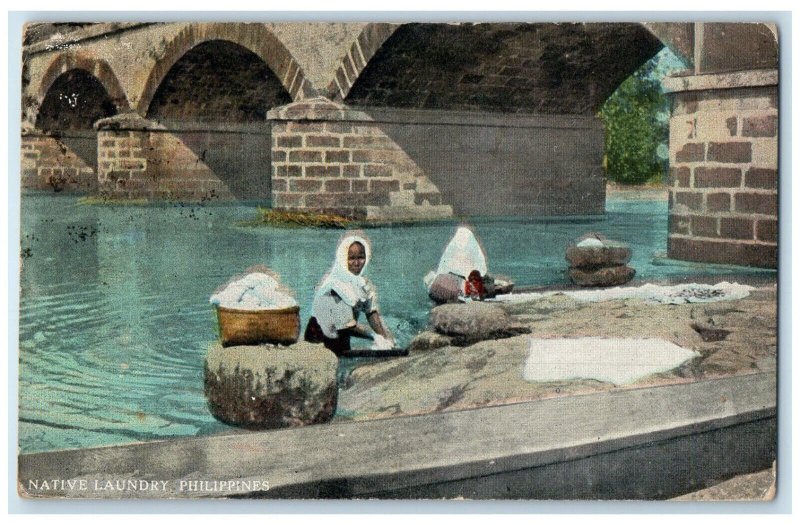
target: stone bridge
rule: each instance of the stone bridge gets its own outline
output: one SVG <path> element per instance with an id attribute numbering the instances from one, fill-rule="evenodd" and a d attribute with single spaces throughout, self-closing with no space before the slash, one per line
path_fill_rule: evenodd
<path id="1" fill-rule="evenodd" d="M 86 192 L 112 197 L 187 200 L 236 199 L 270 204 L 273 208 L 328 211 L 366 219 L 400 219 L 476 215 L 595 215 L 604 211 L 603 128 L 594 114 L 619 84 L 666 43 L 695 69 L 669 82 L 675 98 L 671 129 L 670 253 L 676 257 L 775 266 L 777 226 L 777 41 L 774 27 L 763 24 L 503 23 L 472 24 L 410 23 L 112 23 L 108 24 L 32 24 L 27 27 L 23 49 L 22 181 L 23 187 Z"/>

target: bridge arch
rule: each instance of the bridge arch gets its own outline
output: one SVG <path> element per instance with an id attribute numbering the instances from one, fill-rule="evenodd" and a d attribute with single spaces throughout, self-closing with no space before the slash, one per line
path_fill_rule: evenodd
<path id="1" fill-rule="evenodd" d="M 383 23 L 369 23 L 363 29 L 357 38 L 351 45 L 347 53 L 338 66 L 334 77 L 327 89 L 330 98 L 340 102 L 347 98 L 348 94 L 363 70 L 388 38 L 401 26 L 397 24 Z"/>
<path id="2" fill-rule="evenodd" d="M 405 24 L 371 24 L 365 27 L 342 61 L 329 88 L 334 97 L 351 105 L 366 107 L 374 106 L 436 109 L 592 115 L 623 80 L 661 49 L 665 44 L 640 23 L 486 23 L 476 24 L 410 23 Z"/>
<path id="3" fill-rule="evenodd" d="M 316 94 L 296 60 L 276 36 L 264 24 L 218 23 L 189 24 L 167 43 L 151 70 L 145 83 L 137 107 L 139 114 L 146 114 L 160 86 L 174 65 L 188 52 L 197 46 L 210 41 L 226 41 L 242 47 L 258 56 L 270 69 L 295 101 L 310 97 Z"/>
<path id="4" fill-rule="evenodd" d="M 173 121 L 251 123 L 265 122 L 268 109 L 293 102 L 291 96 L 271 69 L 259 56 L 238 44 L 225 40 L 208 40 L 191 48 L 172 67 L 153 96 L 145 115 L 148 119 L 164 122 Z"/>
<path id="5" fill-rule="evenodd" d="M 66 74 L 78 78 L 85 86 L 90 86 L 92 79 L 104 90 L 109 102 L 114 105 L 114 111 L 110 114 L 125 112 L 130 110 L 128 98 L 112 68 L 106 61 L 85 53 L 63 53 L 55 57 L 46 70 L 36 91 L 36 100 L 31 116 L 32 123 L 43 121 L 41 113 L 43 105 L 55 84 L 64 80 Z"/>

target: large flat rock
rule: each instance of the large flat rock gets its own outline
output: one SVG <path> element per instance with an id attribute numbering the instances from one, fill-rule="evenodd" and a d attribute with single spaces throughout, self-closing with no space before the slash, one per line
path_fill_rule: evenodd
<path id="1" fill-rule="evenodd" d="M 531 328 L 532 334 L 479 342 L 465 347 L 445 346 L 412 353 L 408 356 L 367 365 L 355 369 L 340 392 L 337 418 L 366 419 L 437 412 L 616 389 L 683 382 L 758 372 L 774 372 L 776 361 L 776 294 L 774 286 L 757 290 L 744 299 L 701 304 L 663 305 L 630 299 L 593 303 L 580 303 L 568 297 L 559 295 L 505 307 L 514 322 Z M 648 376 L 628 385 L 620 386 L 589 379 L 543 383 L 525 381 L 523 371 L 529 352 L 531 337 L 542 338 L 598 337 L 615 338 L 658 338 L 697 352 L 700 356 L 673 370 Z M 731 331 L 723 340 L 707 341 L 692 325 L 698 322 Z"/>

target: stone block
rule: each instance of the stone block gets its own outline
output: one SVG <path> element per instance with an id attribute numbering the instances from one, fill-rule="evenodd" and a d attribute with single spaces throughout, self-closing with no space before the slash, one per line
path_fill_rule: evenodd
<path id="1" fill-rule="evenodd" d="M 356 178 L 361 176 L 363 167 L 362 165 L 352 164 L 354 165 L 344 165 L 341 167 L 342 171 L 342 176 L 350 178 Z M 367 184 L 367 181 L 364 181 L 364 184 Z"/>
<path id="2" fill-rule="evenodd" d="M 745 186 L 749 188 L 768 189 L 777 189 L 778 175 L 776 169 L 758 168 L 750 168 L 745 174 Z"/>
<path id="3" fill-rule="evenodd" d="M 737 168 L 697 167 L 694 173 L 694 187 L 699 188 L 713 187 L 714 188 L 737 188 L 741 186 L 741 170 Z"/>
<path id="4" fill-rule="evenodd" d="M 690 226 L 691 222 L 689 216 L 682 215 L 670 214 L 668 219 L 669 233 L 689 235 L 691 231 Z"/>
<path id="5" fill-rule="evenodd" d="M 347 192 L 351 191 L 351 181 L 347 179 L 334 179 L 332 180 L 326 180 L 324 186 L 325 191 L 330 192 Z"/>
<path id="6" fill-rule="evenodd" d="M 730 217 L 722 217 L 720 220 L 720 236 L 725 238 L 738 239 L 754 239 L 754 221 L 748 218 Z"/>
<path id="7" fill-rule="evenodd" d="M 756 239 L 761 241 L 772 242 L 778 242 L 778 225 L 777 220 L 767 219 L 761 219 L 756 222 Z"/>
<path id="8" fill-rule="evenodd" d="M 777 246 L 773 244 L 759 244 L 741 241 L 729 240 L 695 239 L 671 235 L 668 238 L 668 256 L 675 259 L 693 261 L 771 268 L 777 268 Z"/>
<path id="9" fill-rule="evenodd" d="M 323 162 L 323 156 L 322 152 L 318 151 L 299 150 L 289 151 L 289 162 Z"/>
<path id="10" fill-rule="evenodd" d="M 718 227 L 718 218 L 699 215 L 694 215 L 690 217 L 691 225 L 691 229 L 692 235 L 700 237 L 715 237 L 719 236 Z"/>
<path id="11" fill-rule="evenodd" d="M 744 117 L 743 121 L 742 130 L 742 136 L 749 137 L 776 137 L 778 128 L 778 115 L 763 115 L 761 116 Z"/>
<path id="12" fill-rule="evenodd" d="M 350 151 L 346 150 L 326 150 L 325 153 L 325 163 L 346 163 L 350 162 Z"/>
<path id="13" fill-rule="evenodd" d="M 324 178 L 337 177 L 341 176 L 341 167 L 337 165 L 329 166 L 331 165 L 316 165 L 312 166 L 306 166 L 303 168 L 306 177 L 317 177 Z"/>
<path id="14" fill-rule="evenodd" d="M 708 193 L 706 199 L 706 209 L 710 212 L 725 212 L 730 211 L 731 205 L 731 195 L 728 193 Z"/>
<path id="15" fill-rule="evenodd" d="M 763 193 L 737 193 L 735 196 L 735 211 L 743 213 L 754 213 L 777 216 L 777 207 L 778 205 L 777 194 Z"/>
<path id="16" fill-rule="evenodd" d="M 705 160 L 705 143 L 686 143 L 676 154 L 676 162 L 701 162 Z"/>
<path id="17" fill-rule="evenodd" d="M 712 142 L 708 144 L 707 160 L 711 162 L 730 163 L 746 163 L 750 162 L 752 157 L 751 142 Z"/>
<path id="18" fill-rule="evenodd" d="M 703 211 L 703 194 L 692 192 L 675 192 L 675 203 L 679 205 L 685 205 L 689 210 L 698 211 Z"/>
<path id="19" fill-rule="evenodd" d="M 213 416 L 226 423 L 251 428 L 270 428 L 295 427 L 326 422 L 334 416 L 338 395 L 336 377 L 338 361 L 335 355 L 320 344 L 313 344 L 302 341 L 287 347 L 270 345 L 222 347 L 219 343 L 214 345 L 208 351 L 204 371 L 204 387 L 209 409 Z"/>
<path id="20" fill-rule="evenodd" d="M 289 180 L 289 189 L 293 192 L 301 192 L 305 193 L 318 191 L 322 189 L 322 181 L 318 179 L 299 178 Z"/>
<path id="21" fill-rule="evenodd" d="M 273 205 L 277 208 L 294 208 L 303 206 L 303 194 L 295 193 L 289 193 L 274 191 L 273 196 L 274 200 Z"/>
<path id="22" fill-rule="evenodd" d="M 340 137 L 333 135 L 308 135 L 304 137 L 306 147 L 335 147 L 337 148 L 341 146 L 341 141 Z"/>
<path id="23" fill-rule="evenodd" d="M 387 193 L 400 190 L 400 184 L 399 180 L 370 180 L 370 191 L 374 193 Z"/>
<path id="24" fill-rule="evenodd" d="M 736 136 L 738 133 L 738 119 L 735 115 L 726 119 L 725 123 L 727 129 L 730 136 Z"/>

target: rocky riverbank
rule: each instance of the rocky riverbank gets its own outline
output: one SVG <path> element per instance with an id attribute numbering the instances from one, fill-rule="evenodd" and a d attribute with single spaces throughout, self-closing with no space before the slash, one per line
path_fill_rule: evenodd
<path id="1" fill-rule="evenodd" d="M 732 375 L 776 370 L 777 287 L 772 284 L 758 286 L 746 298 L 706 303 L 656 304 L 639 299 L 622 299 L 600 302 L 580 302 L 564 295 L 554 295 L 527 302 L 499 306 L 508 314 L 518 335 L 475 342 L 452 341 L 431 331 L 419 338 L 430 343 L 412 345 L 411 356 L 378 362 L 355 369 L 341 388 L 336 420 L 362 420 L 455 410 L 623 388 L 633 388 L 699 380 Z M 658 338 L 695 352 L 699 355 L 674 370 L 654 374 L 629 384 L 619 386 L 598 380 L 584 379 L 543 383 L 526 381 L 523 373 L 532 337 L 547 339 L 590 337 L 638 339 Z"/>

